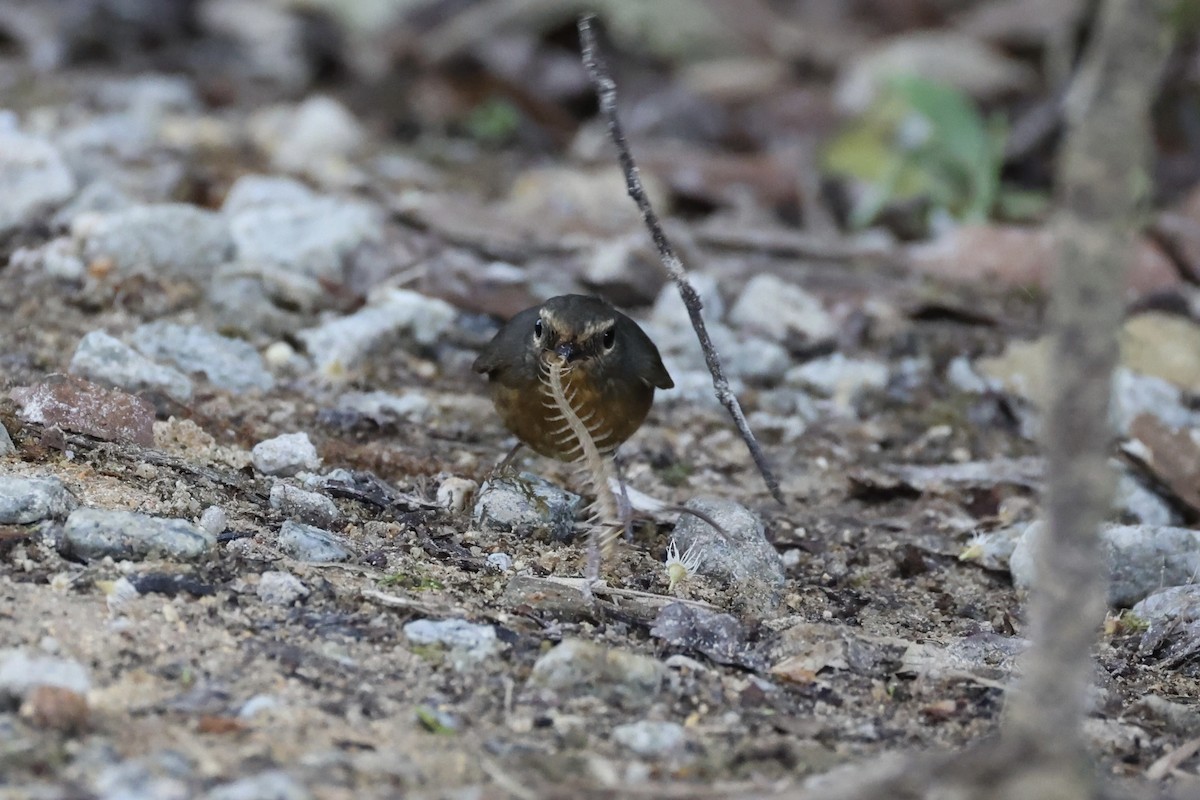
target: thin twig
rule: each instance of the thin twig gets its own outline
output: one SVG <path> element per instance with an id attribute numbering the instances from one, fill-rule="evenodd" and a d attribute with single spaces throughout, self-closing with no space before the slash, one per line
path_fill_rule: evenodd
<path id="1" fill-rule="evenodd" d="M 674 251 L 647 196 L 639 176 L 638 168 L 629 148 L 617 111 L 616 86 L 601 56 L 592 24 L 595 16 L 585 14 L 578 22 L 584 65 L 598 98 L 601 114 L 605 118 L 609 134 L 618 152 L 619 161 L 625 177 L 627 191 L 637 206 L 659 253 L 661 262 L 683 299 L 693 326 L 703 350 L 707 366 L 712 376 L 715 394 L 730 414 L 771 494 L 781 505 L 785 504 L 778 482 L 749 426 L 741 407 L 724 374 L 719 357 L 709 335 L 701 313 L 702 305 L 700 298 L 688 280 L 682 263 Z"/>

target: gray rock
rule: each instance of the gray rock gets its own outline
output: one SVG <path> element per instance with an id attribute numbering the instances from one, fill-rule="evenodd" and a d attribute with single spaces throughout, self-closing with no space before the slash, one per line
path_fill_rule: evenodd
<path id="1" fill-rule="evenodd" d="M 106 332 L 97 330 L 86 334 L 80 342 L 72 358 L 68 371 L 97 383 L 118 387 L 132 393 L 145 392 L 160 392 L 180 402 L 186 402 L 191 399 L 193 391 L 192 382 L 187 376 L 175 369 L 156 363 Z"/>
<path id="2" fill-rule="evenodd" d="M 502 552 L 489 553 L 486 558 L 486 562 L 490 568 L 498 572 L 503 573 L 508 572 L 512 567 L 512 558 L 508 553 Z"/>
<path id="3" fill-rule="evenodd" d="M 115 560 L 134 560 L 155 556 L 182 559 L 195 559 L 210 553 L 216 546 L 216 537 L 186 519 L 162 518 L 129 511 L 82 508 L 71 512 L 64 526 L 64 547 L 71 554 L 85 560 L 95 560 L 110 556 Z"/>
<path id="4" fill-rule="evenodd" d="M 500 644 L 493 625 L 473 623 L 463 619 L 450 619 L 442 620 L 420 619 L 405 624 L 403 629 L 406 637 L 412 643 L 418 645 L 438 644 L 451 651 L 451 659 L 458 669 L 486 660 L 498 651 Z"/>
<path id="5" fill-rule="evenodd" d="M 528 687 L 546 689 L 567 694 L 597 696 L 608 701 L 623 701 L 638 704 L 650 703 L 659 695 L 668 673 L 667 667 L 655 658 L 579 639 L 567 639 L 540 657 L 533 666 L 528 679 Z"/>
<path id="6" fill-rule="evenodd" d="M 575 517 L 582 504 L 582 498 L 564 490 L 530 473 L 521 473 L 517 475 L 497 475 L 486 481 L 478 491 L 473 509 L 473 517 L 478 524 L 487 529 L 524 535 L 547 533 L 555 540 L 568 540 L 573 532 Z"/>
<path id="7" fill-rule="evenodd" d="M 271 770 L 219 785 L 209 790 L 204 797 L 208 800 L 309 800 L 312 796 L 308 789 L 299 783 L 282 770 Z"/>
<path id="8" fill-rule="evenodd" d="M 793 340 L 797 335 L 808 341 L 829 340 L 837 334 L 836 320 L 825 310 L 820 300 L 795 284 L 789 283 L 770 273 L 761 273 L 750 279 L 729 312 L 728 319 L 731 324 L 753 331 L 759 332 L 777 341 Z"/>
<path id="9" fill-rule="evenodd" d="M 312 304 L 307 302 L 297 304 L 286 302 L 281 304 L 281 297 L 267 289 L 275 276 L 268 277 L 255 271 L 247 272 L 240 263 L 231 263 L 218 269 L 208 289 L 207 298 L 214 312 L 214 325 L 222 330 L 254 341 L 262 337 L 278 340 L 285 338 L 311 322 Z"/>
<path id="10" fill-rule="evenodd" d="M 829 356 L 813 360 L 789 370 L 785 381 L 791 385 L 798 385 L 813 388 L 830 397 L 852 399 L 867 389 L 883 389 L 887 384 L 889 376 L 888 366 L 881 362 L 871 360 L 846 358 L 842 353 L 835 353 Z"/>
<path id="11" fill-rule="evenodd" d="M 277 267 L 316 279 L 343 280 L 347 260 L 362 245 L 381 242 L 384 219 L 378 209 L 363 202 L 325 196 L 313 196 L 303 201 L 249 204 L 246 196 L 235 201 L 244 208 L 229 217 L 229 228 L 235 247 L 235 259 L 244 267 Z"/>
<path id="12" fill-rule="evenodd" d="M 676 649 L 702 654 L 716 663 L 734 665 L 757 671 L 765 670 L 769 665 L 750 639 L 750 633 L 746 625 L 735 616 L 679 602 L 673 602 L 662 608 L 650 629 L 651 636 Z"/>
<path id="13" fill-rule="evenodd" d="M 691 332 L 691 322 L 687 309 L 673 284 L 664 285 L 659 293 L 648 321 L 657 328 Z M 725 316 L 725 306 L 716 278 L 701 272 L 688 276 L 701 301 L 706 322 L 710 324 L 720 321 Z"/>
<path id="14" fill-rule="evenodd" d="M 57 477 L 32 477 L 0 476 L 0 525 L 28 524 L 48 519 L 63 519 L 79 504 L 71 493 Z"/>
<path id="15" fill-rule="evenodd" d="M 174 751 L 160 752 L 143 757 L 124 760 L 103 767 L 90 786 L 92 793 L 101 800 L 187 800 L 196 794 L 188 787 L 193 774 L 191 764 Z"/>
<path id="16" fill-rule="evenodd" d="M 238 717 L 244 719 L 251 719 L 261 712 L 278 708 L 281 706 L 280 700 L 275 696 L 268 694 L 257 694 L 246 701 L 238 711 Z"/>
<path id="17" fill-rule="evenodd" d="M 340 377 L 376 348 L 406 336 L 421 346 L 431 346 L 452 324 L 456 316 L 454 308 L 444 301 L 407 290 L 390 288 L 372 297 L 367 306 L 348 316 L 332 320 L 317 327 L 300 331 L 297 335 L 322 373 L 328 377 Z"/>
<path id="18" fill-rule="evenodd" d="M 1174 428 L 1189 428 L 1200 427 L 1200 413 L 1186 406 L 1181 389 L 1161 378 L 1136 372 L 1119 365 L 1114 372 L 1112 387 L 1113 394 L 1110 415 L 1117 430 L 1127 436 L 1132 422 L 1140 414 L 1147 413 L 1156 417 L 1165 425 Z"/>
<path id="19" fill-rule="evenodd" d="M 736 593 L 740 606 L 746 611 L 756 615 L 768 615 L 778 606 L 785 578 L 784 565 L 778 552 L 766 538 L 762 523 L 752 512 L 734 501 L 717 498 L 694 498 L 685 504 L 685 508 L 694 509 L 709 516 L 724 530 L 723 534 L 692 514 L 682 514 L 675 528 L 674 539 L 681 552 L 693 551 L 700 554 L 703 560 L 698 569 L 699 573 L 711 576 L 738 589 Z"/>
<path id="20" fill-rule="evenodd" d="M 242 213 L 250 210 L 276 206 L 297 206 L 312 202 L 318 195 L 304 183 L 289 177 L 252 174 L 247 174 L 237 179 L 227 193 L 220 211 L 229 218 L 233 218 Z"/>
<path id="21" fill-rule="evenodd" d="M 256 591 L 259 598 L 266 604 L 281 606 L 290 606 L 307 596 L 310 592 L 298 578 L 290 573 L 282 571 L 266 571 L 261 574 Z"/>
<path id="22" fill-rule="evenodd" d="M 976 394 L 984 394 L 995 389 L 989 381 L 978 374 L 975 370 L 970 360 L 965 356 L 958 356 L 950 361 L 946 369 L 946 378 L 950 384 L 961 391 Z"/>
<path id="23" fill-rule="evenodd" d="M 322 462 L 306 432 L 297 432 L 278 436 L 261 442 L 254 446 L 251 452 L 252 461 L 256 469 L 264 474 L 282 476 L 290 476 L 302 471 L 316 470 Z"/>
<path id="24" fill-rule="evenodd" d="M 16 453 L 16 447 L 3 423 L 0 423 L 0 457 L 7 456 Z"/>
<path id="25" fill-rule="evenodd" d="M 282 526 L 278 538 L 279 547 L 288 555 L 300 561 L 323 563 L 345 561 L 351 558 L 352 554 L 339 537 L 326 530 L 294 521 L 285 521 Z"/>
<path id="26" fill-rule="evenodd" d="M 432 405 L 428 397 L 418 391 L 408 391 L 401 395 L 380 391 L 371 392 L 347 392 L 339 397 L 334 407 L 334 413 L 352 415 L 362 417 L 378 425 L 391 424 L 402 421 L 421 421 L 428 415 Z"/>
<path id="27" fill-rule="evenodd" d="M 73 660 L 30 652 L 25 649 L 14 649 L 0 650 L 0 698 L 17 702 L 23 699 L 30 689 L 39 686 L 61 687 L 83 695 L 92 687 L 89 672 L 83 664 Z"/>
<path id="28" fill-rule="evenodd" d="M 612 739 L 642 758 L 661 758 L 678 753 L 684 749 L 687 739 L 684 727 L 675 722 L 665 721 L 644 720 L 617 726 L 612 730 Z"/>
<path id="29" fill-rule="evenodd" d="M 202 513 L 198 525 L 215 537 L 222 533 L 226 530 L 228 522 L 228 516 L 224 509 L 214 505 L 206 508 Z"/>
<path id="30" fill-rule="evenodd" d="M 281 170 L 320 175 L 329 163 L 347 160 L 361 150 L 366 140 L 366 133 L 353 114 L 338 102 L 327 96 L 318 95 L 308 98 L 287 115 L 272 142 L 272 165 Z"/>
<path id="31" fill-rule="evenodd" d="M 59 128 L 54 138 L 65 158 L 78 175 L 88 178 L 99 175 L 114 174 L 113 161 L 128 161 L 143 156 L 153 146 L 157 133 L 157 123 L 147 116 L 124 111 L 89 115 Z"/>
<path id="32" fill-rule="evenodd" d="M 280 481 L 272 486 L 269 499 L 270 506 L 293 519 L 321 527 L 332 525 L 341 515 L 332 499 L 319 493 L 307 491 Z"/>
<path id="33" fill-rule="evenodd" d="M 1118 466 L 1118 474 L 1114 500 L 1114 509 L 1124 517 L 1123 521 L 1132 521 L 1137 523 L 1160 526 L 1179 525 L 1182 521 L 1180 516 L 1165 499 L 1144 485 L 1126 467 Z"/>
<path id="34" fill-rule="evenodd" d="M 54 214 L 51 222 L 55 228 L 61 230 L 68 230 L 76 218 L 85 213 L 100 213 L 105 214 L 126 209 L 137 203 L 124 191 L 106 179 L 97 179 L 87 184 Z"/>
<path id="35" fill-rule="evenodd" d="M 127 109 L 139 114 L 155 116 L 165 112 L 191 111 L 200 109 L 200 100 L 192 81 L 186 77 L 175 75 L 147 73 L 127 76 L 107 81 L 97 88 L 97 100 L 104 107 L 114 109 Z"/>
<path id="36" fill-rule="evenodd" d="M 641 230 L 629 235 L 598 241 L 587 255 L 581 281 L 590 289 L 602 295 L 619 306 L 639 306 L 653 301 L 667 281 L 667 277 L 659 265 L 659 258 Z"/>
<path id="37" fill-rule="evenodd" d="M 1200 651 L 1200 583 L 1169 587 L 1156 591 L 1134 605 L 1131 610 L 1134 617 L 1147 624 L 1139 645 L 1140 651 L 1146 655 L 1157 655 L 1172 664 L 1178 664 L 1191 659 Z"/>
<path id="38" fill-rule="evenodd" d="M 1168 526 L 1142 525 L 1106 525 L 1101 531 L 1110 577 L 1107 600 L 1112 608 L 1128 607 L 1163 586 L 1188 584 L 1200 573 L 1200 531 Z M 1028 589 L 1036 584 L 1036 542 L 1046 528 L 1044 522 L 1038 521 L 1028 526 L 1013 552 L 1010 567 L 1014 583 L 1019 588 Z"/>
<path id="39" fill-rule="evenodd" d="M 476 496 L 479 486 L 475 480 L 454 476 L 449 476 L 442 481 L 437 490 L 436 501 L 440 506 L 453 513 L 461 513 L 466 510 L 468 502 Z"/>
<path id="40" fill-rule="evenodd" d="M 1018 637 L 1004 636 L 992 633 L 978 633 L 955 639 L 946 644 L 934 642 L 913 643 L 908 646 L 901 660 L 901 665 L 897 672 L 906 675 L 914 675 L 935 680 L 944 680 L 956 675 L 972 675 L 991 680 L 1005 679 L 1019 668 L 1019 658 L 1029 646 L 1029 641 Z"/>
<path id="41" fill-rule="evenodd" d="M 198 326 L 186 326 L 164 321 L 157 321 L 139 326 L 132 334 L 132 342 L 135 348 L 156 361 L 165 361 L 190 374 L 201 373 L 215 386 L 236 393 L 258 390 L 267 391 L 273 387 L 274 379 L 266 369 L 262 358 L 255 348 L 247 342 L 222 336 Z"/>
<path id="42" fill-rule="evenodd" d="M 197 21 L 205 33 L 234 43 L 237 57 L 228 63 L 237 65 L 236 75 L 242 79 L 276 86 L 287 94 L 302 92 L 312 78 L 313 66 L 309 61 L 309 50 L 304 43 L 304 24 L 300 18 L 290 13 L 288 7 L 252 0 L 208 0 L 195 11 Z"/>
<path id="43" fill-rule="evenodd" d="M 68 237 L 59 237 L 46 243 L 35 251 L 41 269 L 49 276 L 56 279 L 68 281 L 81 281 L 85 276 L 87 268 L 79 254 L 77 243 Z"/>
<path id="44" fill-rule="evenodd" d="M 73 234 L 83 241 L 83 256 L 88 262 L 103 258 L 111 258 L 121 272 L 146 271 L 206 283 L 215 268 L 229 259 L 233 244 L 225 219 L 219 214 L 186 204 L 166 203 L 136 206 L 106 214 L 82 218 L 73 225 Z"/>
<path id="45" fill-rule="evenodd" d="M 0 185 L 5 189 L 0 195 L 0 237 L 8 234 L 33 220 L 40 211 L 62 204 L 76 191 L 75 179 L 57 148 L 47 141 L 13 130 L 0 128 Z"/>

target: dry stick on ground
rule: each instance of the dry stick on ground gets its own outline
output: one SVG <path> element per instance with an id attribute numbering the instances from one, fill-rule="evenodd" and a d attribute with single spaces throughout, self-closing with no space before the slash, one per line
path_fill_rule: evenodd
<path id="1" fill-rule="evenodd" d="M 708 368 L 712 376 L 715 394 L 728 411 L 746 444 L 757 467 L 773 496 L 781 505 L 785 503 L 778 483 L 723 372 L 719 357 L 711 341 L 701 312 L 702 302 L 688 280 L 683 266 L 666 236 L 641 183 L 638 168 L 630 151 L 617 111 L 616 86 L 600 53 L 593 27 L 594 16 L 588 15 L 580 18 L 578 28 L 581 39 L 583 63 L 597 95 L 601 113 L 606 121 L 609 134 L 618 152 L 619 161 L 625 176 L 627 191 L 637 206 L 660 255 L 661 262 L 681 295 L 702 348 Z"/>
<path id="2" fill-rule="evenodd" d="M 1116 361 L 1125 268 L 1130 261 L 1148 187 L 1149 114 L 1171 41 L 1165 22 L 1172 0 L 1109 0 L 1102 5 L 1096 33 L 1065 103 L 1068 131 L 1059 165 L 1060 216 L 1060 263 L 1055 278 L 1051 320 L 1054 328 L 1053 363 L 1057 380 L 1046 416 L 1044 444 L 1048 478 L 1044 514 L 1049 528 L 1037 547 L 1038 578 L 1030 609 L 1033 645 L 1009 710 L 1007 734 L 1056 750 L 1064 767 L 1072 759 L 1083 765 L 1081 728 L 1092 669 L 1090 655 L 1105 608 L 1105 579 L 1098 529 L 1110 506 L 1114 482 L 1108 464 L 1108 411 L 1112 372 Z M 1073 796 L 1084 796 L 1084 785 Z"/>
<path id="3" fill-rule="evenodd" d="M 1013 694 L 1000 742 L 975 747 L 960 755 L 884 761 L 830 780 L 817 791 L 786 794 L 790 800 L 941 797 L 1008 798 L 1040 797 L 1061 800 L 1119 796 L 1128 790 L 1156 796 L 1153 786 L 1096 786 L 1085 756 L 1082 728 L 1092 667 L 1090 656 L 1104 608 L 1104 579 L 1098 528 L 1108 509 L 1113 486 L 1106 459 L 1110 437 L 1107 415 L 1125 268 L 1131 256 L 1146 177 L 1149 111 L 1170 45 L 1171 33 L 1164 25 L 1172 0 L 1105 0 L 1094 36 L 1067 102 L 1069 132 L 1062 151 L 1059 176 L 1061 260 L 1054 293 L 1056 391 L 1046 415 L 1045 446 L 1048 458 L 1046 504 L 1048 531 L 1038 546 L 1039 579 L 1030 610 L 1033 645 L 1024 664 L 1024 676 Z"/>

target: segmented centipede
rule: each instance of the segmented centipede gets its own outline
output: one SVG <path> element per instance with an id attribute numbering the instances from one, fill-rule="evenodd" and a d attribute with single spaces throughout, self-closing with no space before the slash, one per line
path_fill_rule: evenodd
<path id="1" fill-rule="evenodd" d="M 603 456 L 597 444 L 612 434 L 610 429 L 598 424 L 595 409 L 584 418 L 575 409 L 577 391 L 564 389 L 563 376 L 570 374 L 570 369 L 558 361 L 542 360 L 542 382 L 549 399 L 545 402 L 547 407 L 557 412 L 550 422 L 562 421 L 564 425 L 554 431 L 564 451 L 571 454 L 574 461 L 584 468 L 586 478 L 591 484 L 596 500 L 591 506 L 588 522 L 591 528 L 586 578 L 590 594 L 590 584 L 598 579 L 603 558 L 611 554 L 623 526 L 618 502 L 611 487 L 617 485 L 615 469 L 611 461 Z"/>

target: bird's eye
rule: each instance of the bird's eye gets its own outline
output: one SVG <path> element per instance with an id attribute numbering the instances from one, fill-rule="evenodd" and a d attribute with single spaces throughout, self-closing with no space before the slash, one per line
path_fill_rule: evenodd
<path id="1" fill-rule="evenodd" d="M 616 334 L 615 333 L 615 327 L 611 327 L 604 332 L 602 342 L 605 350 L 610 350 L 614 347 Z"/>
<path id="2" fill-rule="evenodd" d="M 534 329 L 535 339 L 541 339 L 543 335 L 544 329 L 542 320 L 539 318 L 535 323 Z"/>

